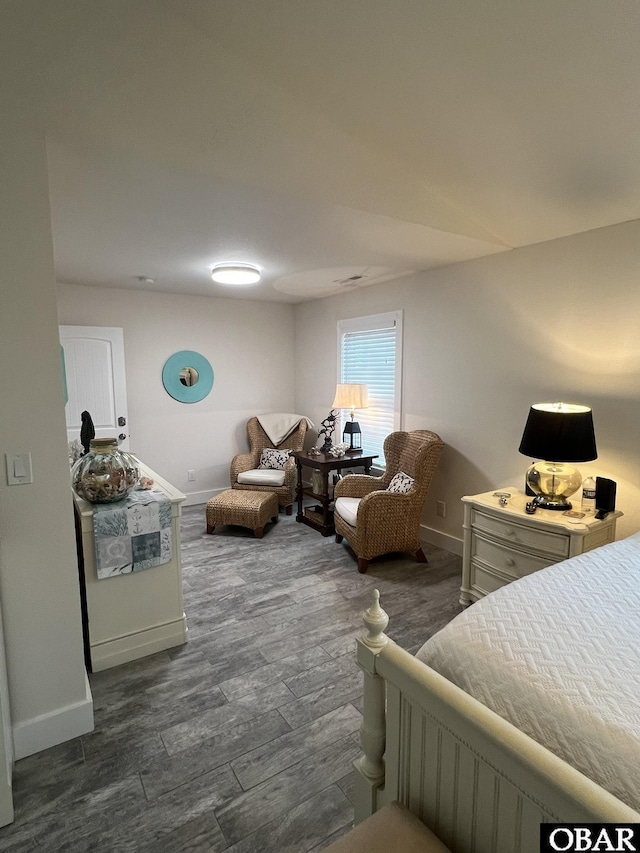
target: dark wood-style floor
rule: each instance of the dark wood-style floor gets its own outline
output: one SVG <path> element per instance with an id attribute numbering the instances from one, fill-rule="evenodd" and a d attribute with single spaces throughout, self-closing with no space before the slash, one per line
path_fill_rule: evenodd
<path id="1" fill-rule="evenodd" d="M 351 551 L 282 514 L 259 541 L 242 528 L 218 528 L 210 537 L 205 533 L 204 506 L 185 508 L 182 525 L 185 611 L 190 629 L 187 645 L 90 676 L 96 722 L 94 732 L 17 762 L 14 773 L 15 824 L 0 830 L 0 849 L 6 853 L 76 851 L 96 853 L 216 853 L 317 852 L 348 830 L 352 820 L 352 761 L 359 755 L 358 732 L 361 720 L 362 677 L 354 663 L 354 639 L 362 630 L 361 613 L 369 605 L 372 588 L 380 588 L 382 605 L 390 616 L 389 635 L 412 652 L 459 611 L 460 558 L 427 545 L 428 566 L 397 555 L 372 562 L 368 575 L 358 575 Z"/>

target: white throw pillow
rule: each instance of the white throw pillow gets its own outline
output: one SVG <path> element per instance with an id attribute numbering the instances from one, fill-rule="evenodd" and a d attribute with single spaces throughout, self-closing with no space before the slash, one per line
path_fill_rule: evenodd
<path id="1" fill-rule="evenodd" d="M 402 471 L 394 475 L 387 488 L 387 491 L 400 494 L 407 494 L 413 487 L 415 480 Z"/>
<path id="2" fill-rule="evenodd" d="M 284 469 L 290 455 L 290 450 L 284 450 L 280 451 L 275 449 L 267 448 L 262 450 L 259 466 L 260 469 L 271 469 L 280 470 Z"/>

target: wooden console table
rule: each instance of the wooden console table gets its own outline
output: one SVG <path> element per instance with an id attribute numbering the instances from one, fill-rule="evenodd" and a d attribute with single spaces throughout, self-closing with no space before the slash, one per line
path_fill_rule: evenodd
<path id="1" fill-rule="evenodd" d="M 330 536 L 335 530 L 333 523 L 333 513 L 330 508 L 331 499 L 329 489 L 329 472 L 354 467 L 364 467 L 366 475 L 370 472 L 373 459 L 379 458 L 377 454 L 371 454 L 361 450 L 347 452 L 343 457 L 335 457 L 327 453 L 321 453 L 312 455 L 304 451 L 294 451 L 291 455 L 296 459 L 297 473 L 297 503 L 298 507 L 296 521 L 306 524 L 319 532 L 324 536 Z M 314 492 L 311 487 L 305 487 L 303 480 L 303 468 L 319 470 L 322 476 L 322 489 L 321 493 Z M 323 510 L 319 512 L 310 507 L 303 510 L 303 499 L 305 495 L 317 499 Z"/>
<path id="2" fill-rule="evenodd" d="M 74 494 L 74 498 L 85 648 L 85 658 L 88 669 L 96 672 L 185 643 L 187 639 L 187 626 L 183 608 L 180 528 L 181 504 L 186 497 L 156 473 L 138 461 L 140 473 L 153 479 L 155 488 L 160 490 L 171 502 L 172 561 L 144 570 L 98 580 L 95 552 L 94 519 L 95 506 Z"/>

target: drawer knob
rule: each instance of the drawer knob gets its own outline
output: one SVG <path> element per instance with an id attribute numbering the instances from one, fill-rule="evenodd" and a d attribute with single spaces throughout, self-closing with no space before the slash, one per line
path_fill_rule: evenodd
<path id="1" fill-rule="evenodd" d="M 506 535 L 510 536 L 514 536 L 515 534 L 515 530 L 512 528 L 506 528 L 505 533 L 506 531 Z"/>
<path id="2" fill-rule="evenodd" d="M 507 566 L 511 567 L 515 566 L 515 560 L 512 558 L 506 558 L 506 560 L 505 561 Z"/>

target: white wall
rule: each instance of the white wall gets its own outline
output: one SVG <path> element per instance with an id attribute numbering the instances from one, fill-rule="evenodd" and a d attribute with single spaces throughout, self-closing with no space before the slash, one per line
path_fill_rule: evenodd
<path id="1" fill-rule="evenodd" d="M 619 522 L 618 537 L 640 530 L 640 337 L 637 326 L 640 315 L 640 222 L 632 222 L 440 269 L 408 279 L 296 306 L 296 403 L 317 419 L 328 412 L 336 379 L 336 326 L 339 319 L 398 309 L 404 309 L 403 429 L 429 428 L 439 432 L 447 446 L 427 502 L 423 519 L 433 541 L 444 543 L 461 537 L 462 513 L 459 497 L 510 484 L 521 488 L 528 461 L 517 452 L 529 407 L 534 402 L 562 400 L 587 404 L 593 408 L 599 459 L 579 467 L 618 481 L 618 506 L 626 515 Z M 435 517 L 435 499 L 447 502 L 446 519 Z M 318 374 L 316 363 L 319 352 L 324 353 L 324 370 Z"/>
<path id="2" fill-rule="evenodd" d="M 15 751 L 18 758 L 90 730 L 94 722 L 84 667 L 78 579 L 64 418 L 59 347 L 56 331 L 56 309 L 45 147 L 37 131 L 25 125 L 17 112 L 9 118 L 5 113 L 0 141 L 0 327 L 0 493 L 0 594 L 5 631 L 8 676 Z M 33 484 L 7 486 L 4 455 L 15 451 L 32 453 Z"/>
<path id="3" fill-rule="evenodd" d="M 234 454 L 247 449 L 246 422 L 252 415 L 267 412 L 294 412 L 294 313 L 291 305 L 78 286 L 61 284 L 57 287 L 59 324 L 122 326 L 124 335 L 131 448 L 143 461 L 186 494 L 190 503 L 205 501 L 214 491 L 229 487 L 229 465 Z M 207 358 L 215 371 L 212 392 L 199 403 L 183 404 L 168 396 L 162 384 L 162 369 L 167 357 L 180 350 L 195 350 Z M 187 481 L 187 470 L 195 470 L 195 482 Z"/>

